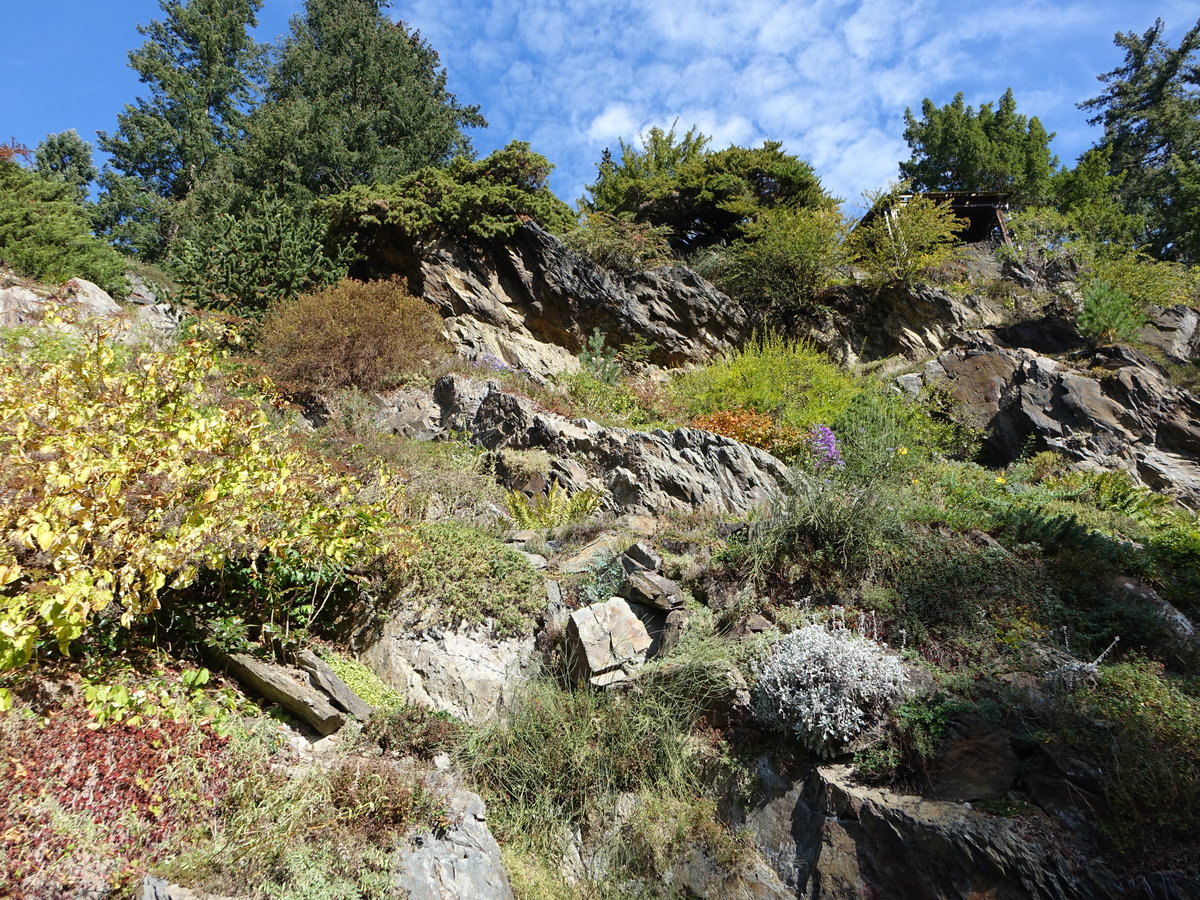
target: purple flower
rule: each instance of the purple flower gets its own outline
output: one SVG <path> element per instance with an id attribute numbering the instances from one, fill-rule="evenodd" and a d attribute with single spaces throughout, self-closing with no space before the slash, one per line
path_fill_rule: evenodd
<path id="1" fill-rule="evenodd" d="M 841 453 L 836 436 L 832 429 L 824 425 L 814 425 L 809 439 L 810 451 L 818 469 L 844 465 Z"/>
<path id="2" fill-rule="evenodd" d="M 511 371 L 514 369 L 492 354 L 486 354 L 475 361 L 480 365 L 496 371 Z"/>

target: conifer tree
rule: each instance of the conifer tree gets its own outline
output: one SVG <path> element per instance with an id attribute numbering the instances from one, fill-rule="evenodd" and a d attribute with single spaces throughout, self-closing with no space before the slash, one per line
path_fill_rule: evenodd
<path id="1" fill-rule="evenodd" d="M 147 256 L 161 256 L 168 240 L 170 203 L 184 199 L 213 171 L 222 152 L 239 137 L 254 93 L 253 76 L 261 50 L 249 34 L 263 0 L 159 0 L 164 17 L 138 29 L 147 42 L 130 53 L 130 64 L 150 90 L 119 114 L 116 132 L 100 132 L 100 148 L 112 156 L 101 179 L 103 191 L 100 204 L 100 223 L 117 241 Z"/>
<path id="2" fill-rule="evenodd" d="M 1200 193 L 1200 70 L 1195 57 L 1200 48 L 1200 20 L 1185 34 L 1178 47 L 1170 47 L 1163 39 L 1164 22 L 1160 19 L 1144 33 L 1117 33 L 1113 42 L 1125 51 L 1124 64 L 1098 77 L 1107 86 L 1103 93 L 1079 105 L 1094 114 L 1088 123 L 1105 127 L 1102 146 L 1111 152 L 1110 172 L 1125 177 L 1120 189 L 1128 212 L 1143 218 L 1145 225 L 1141 240 L 1145 249 L 1163 258 L 1194 263 L 1200 261 L 1200 217 L 1191 201 Z"/>
<path id="3" fill-rule="evenodd" d="M 446 88 L 446 76 L 436 52 L 414 31 L 385 15 L 386 0 L 307 0 L 304 13 L 292 19 L 291 30 L 269 72 L 265 102 L 252 114 L 240 169 L 240 180 L 260 191 L 269 188 L 310 197 L 326 196 L 360 184 L 393 181 L 425 166 L 443 164 L 459 154 L 470 155 L 470 144 L 462 129 L 487 125 L 475 106 L 461 106 Z"/>
<path id="4" fill-rule="evenodd" d="M 1035 205 L 1045 202 L 1049 195 L 1051 178 L 1059 164 L 1048 148 L 1054 134 L 1046 132 L 1038 118 L 1017 114 L 1013 92 L 1009 88 L 996 105 L 984 103 L 977 109 L 964 103 L 964 96 L 960 91 L 951 103 L 939 108 L 928 97 L 923 101 L 920 121 L 906 108 L 904 137 L 912 152 L 912 158 L 900 164 L 900 176 L 919 191 L 942 191 L 951 190 L 1012 192 L 1017 205 Z"/>
<path id="5" fill-rule="evenodd" d="M 39 174 L 48 180 L 61 182 L 74 187 L 78 201 L 86 199 L 89 187 L 97 175 L 92 156 L 92 145 L 81 138 L 74 128 L 64 132 L 48 135 L 37 147 L 34 154 L 35 166 Z"/>

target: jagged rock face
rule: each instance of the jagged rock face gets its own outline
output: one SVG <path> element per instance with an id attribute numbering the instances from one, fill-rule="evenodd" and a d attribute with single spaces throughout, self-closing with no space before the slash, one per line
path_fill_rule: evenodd
<path id="1" fill-rule="evenodd" d="M 1054 835 L 1026 835 L 1013 821 L 975 811 L 958 803 L 925 799 L 855 784 L 850 767 L 839 765 L 824 766 L 797 782 L 789 782 L 764 765 L 759 771 L 768 790 L 766 799 L 745 813 L 745 824 L 753 831 L 756 845 L 798 897 L 826 900 L 860 897 L 958 898 L 976 896 L 1012 900 L 1028 900 L 1122 896 L 1118 881 L 1093 861 L 1076 867 L 1066 855 L 1046 853 Z"/>
<path id="2" fill-rule="evenodd" d="M 977 425 L 985 429 L 984 451 L 994 463 L 1006 463 L 1018 457 L 1031 438 L 1075 461 L 1105 469 L 1125 469 L 1155 490 L 1200 503 L 1200 398 L 1170 385 L 1163 370 L 1139 352 L 1122 348 L 1102 348 L 1079 360 L 1089 366 L 1085 371 L 1025 349 L 1013 350 L 986 343 L 945 352 L 925 367 L 925 382 L 946 384 Z"/>
<path id="3" fill-rule="evenodd" d="M 494 358 L 505 365 L 543 377 L 579 369 L 576 356 L 592 331 L 598 327 L 611 347 L 641 338 L 655 344 L 649 361 L 668 367 L 703 361 L 742 343 L 753 328 L 748 311 L 687 268 L 671 267 L 625 276 L 605 270 L 568 247 L 532 222 L 507 239 L 470 247 L 448 238 L 418 249 L 397 235 L 376 245 L 369 268 L 372 275 L 397 274 L 406 277 L 412 290 L 437 307 L 445 319 L 445 332 L 468 359 Z"/>
<path id="4" fill-rule="evenodd" d="M 612 506 L 623 513 L 657 515 L 707 509 L 736 516 L 777 499 L 790 474 L 783 463 L 763 451 L 722 436 L 695 429 L 641 431 L 604 427 L 587 419 L 573 420 L 537 410 L 529 399 L 501 391 L 494 381 L 482 384 L 460 376 L 444 376 L 435 383 L 433 398 L 440 408 L 441 429 L 468 433 L 473 441 L 489 449 L 544 449 L 557 458 L 553 475 L 570 490 L 585 488 L 590 480 L 598 479 L 610 496 Z"/>
<path id="5" fill-rule="evenodd" d="M 911 358 L 922 358 L 941 352 L 956 342 L 956 334 L 962 330 L 997 325 L 1003 320 L 999 311 L 976 296 L 957 298 L 941 288 L 927 286 L 908 288 L 899 286 L 873 290 L 854 285 L 832 291 L 825 297 L 831 309 L 811 331 L 811 336 L 831 357 L 845 365 L 899 355 Z"/>

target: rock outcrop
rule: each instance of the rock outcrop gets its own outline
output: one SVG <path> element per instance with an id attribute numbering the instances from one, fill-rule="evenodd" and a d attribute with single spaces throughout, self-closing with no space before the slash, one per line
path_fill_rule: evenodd
<path id="1" fill-rule="evenodd" d="M 615 597 L 604 602 L 592 604 L 572 612 L 568 621 L 566 639 L 567 654 L 573 670 L 578 678 L 596 687 L 604 687 L 628 681 L 645 661 L 652 642 L 644 623 L 634 614 L 625 600 Z"/>
<path id="2" fill-rule="evenodd" d="M 381 426 L 420 440 L 453 432 L 467 435 L 471 441 L 490 450 L 545 449 L 553 458 L 551 476 L 570 491 L 600 485 L 615 512 L 654 515 L 708 509 L 719 513 L 744 514 L 777 498 L 789 479 L 789 470 L 783 463 L 763 451 L 722 436 L 695 429 L 641 431 L 605 427 L 586 419 L 572 420 L 538 409 L 531 400 L 501 390 L 496 382 L 481 382 L 460 376 L 443 376 L 436 383 L 431 397 L 407 391 L 382 407 L 377 419 Z"/>
<path id="3" fill-rule="evenodd" d="M 360 659 L 385 683 L 402 694 L 408 702 L 448 713 L 469 724 L 476 725 L 492 720 L 512 702 L 529 669 L 534 653 L 533 636 L 500 638 L 478 628 L 416 630 L 401 616 L 388 621 L 377 638 L 360 653 Z"/>
<path id="4" fill-rule="evenodd" d="M 1124 895 L 1118 880 L 1095 861 L 1078 862 L 1062 851 L 1052 823 L 1038 819 L 1031 824 L 975 811 L 967 805 L 900 794 L 855 784 L 850 766 L 825 765 L 796 783 L 781 777 L 763 762 L 759 768 L 768 798 L 746 812 L 744 824 L 752 829 L 757 847 L 797 896 L 817 900 L 838 900 L 849 897 L 896 897 L 951 898 L 982 896 L 1011 900 L 1056 900 Z"/>
<path id="5" fill-rule="evenodd" d="M 979 339 L 974 346 L 947 351 L 925 366 L 924 382 L 945 385 L 977 425 L 985 430 L 984 451 L 993 463 L 1003 464 L 1013 460 L 1033 441 L 1082 464 L 1102 469 L 1124 469 L 1156 491 L 1173 494 L 1191 502 L 1200 502 L 1200 398 L 1170 385 L 1162 368 L 1136 350 L 1109 346 L 1078 356 L 1080 367 L 1024 349 L 1010 349 Z"/>
<path id="6" fill-rule="evenodd" d="M 369 266 L 371 275 L 400 275 L 407 278 L 411 290 L 438 308 L 445 319 L 445 333 L 466 357 L 526 371 L 541 378 L 578 369 L 577 355 L 594 329 L 599 329 L 611 347 L 639 340 L 653 343 L 649 361 L 666 367 L 698 362 L 736 346 L 749 337 L 754 323 L 746 310 L 686 267 L 671 267 L 625 276 L 603 269 L 531 222 L 506 239 L 470 246 L 445 238 L 420 249 L 395 234 L 375 242 Z"/>

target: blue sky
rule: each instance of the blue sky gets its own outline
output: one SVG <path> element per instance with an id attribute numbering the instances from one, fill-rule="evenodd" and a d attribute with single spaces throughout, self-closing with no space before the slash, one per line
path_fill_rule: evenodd
<path id="1" fill-rule="evenodd" d="M 481 154 L 515 139 L 527 140 L 558 166 L 552 184 L 561 197 L 572 203 L 594 176 L 601 151 L 654 125 L 699 125 L 717 147 L 775 139 L 813 164 L 827 188 L 854 203 L 863 190 L 884 186 L 908 152 L 902 138 L 904 107 L 917 109 L 926 95 L 941 105 L 962 90 L 971 104 L 994 101 L 1011 85 L 1022 113 L 1037 115 L 1056 136 L 1053 147 L 1064 162 L 1071 162 L 1098 137 L 1074 104 L 1099 92 L 1096 76 L 1119 65 L 1123 56 L 1111 41 L 1115 31 L 1143 31 L 1161 16 L 1172 44 L 1200 17 L 1200 0 L 1166 0 L 1153 4 L 1123 0 L 1010 0 L 1004 4 L 940 0 L 432 0 L 396 0 L 390 12 L 418 29 L 440 54 L 460 102 L 479 104 L 491 127 L 472 136 Z M 116 113 L 143 88 L 127 65 L 127 51 L 142 42 L 135 26 L 160 14 L 156 0 L 60 0 L 45 4 L 0 0 L 0 140 L 13 136 L 32 147 L 47 134 L 73 127 L 91 141 L 98 129 L 114 129 Z M 260 39 L 282 34 L 301 0 L 267 0 L 261 18 Z"/>

